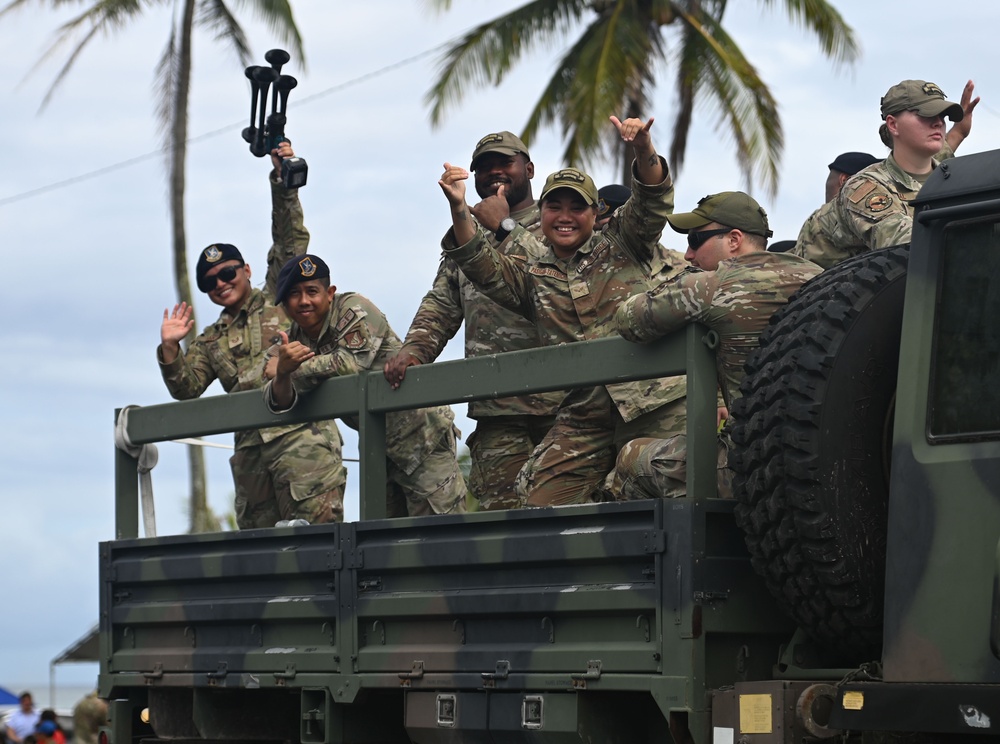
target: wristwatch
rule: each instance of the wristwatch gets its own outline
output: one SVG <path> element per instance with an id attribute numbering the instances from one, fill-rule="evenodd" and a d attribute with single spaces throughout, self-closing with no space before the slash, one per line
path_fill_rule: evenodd
<path id="1" fill-rule="evenodd" d="M 506 239 L 509 235 L 517 226 L 517 222 L 511 217 L 507 217 L 501 221 L 498 228 L 494 234 L 497 241 L 501 242 Z"/>

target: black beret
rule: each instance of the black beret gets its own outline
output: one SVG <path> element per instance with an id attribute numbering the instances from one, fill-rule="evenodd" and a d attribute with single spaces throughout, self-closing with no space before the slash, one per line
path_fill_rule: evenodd
<path id="1" fill-rule="evenodd" d="M 327 278 L 331 277 L 328 265 L 320 258 L 313 254 L 305 254 L 288 260 L 280 270 L 277 281 L 275 300 L 275 304 L 281 304 L 285 301 L 293 286 L 309 280 Z"/>
<path id="2" fill-rule="evenodd" d="M 598 192 L 598 217 L 603 217 L 623 205 L 624 205 L 631 195 L 631 191 L 628 187 L 617 184 L 613 184 L 602 187 Z"/>
<path id="3" fill-rule="evenodd" d="M 218 243 L 207 246 L 200 254 L 196 267 L 196 283 L 200 291 L 208 293 L 215 285 L 214 281 L 211 287 L 204 286 L 205 275 L 215 266 L 230 260 L 238 260 L 242 266 L 246 264 L 239 250 L 231 244 Z"/>
<path id="4" fill-rule="evenodd" d="M 881 159 L 867 153 L 859 152 L 848 152 L 837 156 L 833 162 L 827 167 L 832 170 L 849 175 L 853 175 L 867 167 L 881 161 Z"/>

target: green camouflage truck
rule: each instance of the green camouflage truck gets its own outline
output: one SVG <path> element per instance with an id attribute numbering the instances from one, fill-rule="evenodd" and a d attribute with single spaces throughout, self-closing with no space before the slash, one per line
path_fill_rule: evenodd
<path id="1" fill-rule="evenodd" d="M 103 742 L 479 743 L 768 744 L 827 739 L 931 741 L 998 740 L 1000 721 L 1000 182 L 1000 151 L 948 160 L 935 171 L 918 198 L 911 246 L 866 254 L 819 275 L 776 316 L 750 360 L 741 402 L 733 408 L 737 499 L 718 499 L 715 484 L 715 335 L 696 325 L 649 347 L 611 339 L 412 368 L 396 392 L 376 373 L 329 380 L 292 413 L 273 418 L 255 392 L 129 410 L 127 432 L 133 444 L 354 413 L 360 415 L 360 522 L 140 539 L 136 459 L 116 449 L 116 539 L 100 544 L 100 693 L 112 702 Z M 391 410 L 687 372 L 689 384 L 689 498 L 384 520 L 384 415 Z"/>

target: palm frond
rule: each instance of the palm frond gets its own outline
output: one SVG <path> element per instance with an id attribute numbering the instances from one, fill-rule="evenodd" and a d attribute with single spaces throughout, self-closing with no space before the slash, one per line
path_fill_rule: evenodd
<path id="1" fill-rule="evenodd" d="M 784 141 L 777 104 L 769 89 L 718 20 L 706 15 L 698 17 L 683 11 L 680 16 L 690 31 L 684 38 L 685 48 L 681 55 L 680 65 L 687 68 L 682 79 L 692 86 L 690 94 L 693 101 L 706 96 L 708 105 L 718 110 L 717 131 L 724 136 L 728 135 L 735 142 L 740 169 L 743 173 L 746 188 L 750 190 L 755 182 L 761 183 L 770 197 L 777 192 L 778 172 Z"/>
<path id="2" fill-rule="evenodd" d="M 242 7 L 248 7 L 256 18 L 262 21 L 266 26 L 284 46 L 288 46 L 302 68 L 306 70 L 306 57 L 302 37 L 294 18 L 290 0 L 237 0 L 237 4 Z M 209 0 L 214 4 L 222 5 L 221 0 Z"/>
<path id="3" fill-rule="evenodd" d="M 500 83 L 516 62 L 540 40 L 550 43 L 564 35 L 576 24 L 589 6 L 588 0 L 535 0 L 505 15 L 475 27 L 448 47 L 439 64 L 439 76 L 424 98 L 431 107 L 430 118 L 433 126 L 440 123 L 449 106 L 461 100 L 468 86 L 494 86 Z"/>
<path id="4" fill-rule="evenodd" d="M 170 138 L 174 117 L 176 113 L 176 100 L 179 66 L 176 25 L 172 25 L 171 32 L 166 45 L 154 70 L 155 104 L 158 133 L 165 146 L 170 144 Z M 167 157 L 168 171 L 170 155 L 168 151 Z"/>
<path id="5" fill-rule="evenodd" d="M 198 11 L 194 21 L 196 25 L 209 31 L 215 40 L 228 42 L 242 66 L 250 65 L 251 53 L 244 31 L 223 0 L 204 0 L 198 4 Z"/>
<path id="6" fill-rule="evenodd" d="M 852 63 L 858 60 L 861 54 L 860 46 L 851 27 L 846 23 L 840 13 L 826 0 L 758 0 L 764 7 L 769 8 L 778 5 L 782 5 L 791 21 L 811 32 L 815 35 L 825 56 L 839 64 Z"/>

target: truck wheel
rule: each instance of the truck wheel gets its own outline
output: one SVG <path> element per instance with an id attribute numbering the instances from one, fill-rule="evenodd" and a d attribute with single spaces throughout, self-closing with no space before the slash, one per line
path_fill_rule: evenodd
<path id="1" fill-rule="evenodd" d="M 746 538 L 754 566 L 776 598 L 809 635 L 844 665 L 878 658 L 881 643 L 890 452 L 908 245 L 860 255 L 827 271 L 805 285 L 773 319 L 747 363 L 741 398 L 732 406 L 734 447 L 729 463 L 735 474 L 736 516 Z"/>

